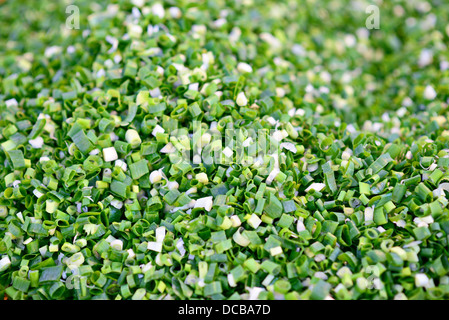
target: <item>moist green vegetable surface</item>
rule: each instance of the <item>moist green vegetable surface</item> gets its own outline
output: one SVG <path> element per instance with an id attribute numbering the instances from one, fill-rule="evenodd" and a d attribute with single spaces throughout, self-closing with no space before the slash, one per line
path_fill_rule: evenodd
<path id="1" fill-rule="evenodd" d="M 448 254 L 449 217 L 448 202 L 449 131 L 447 107 L 449 92 L 449 29 L 447 25 L 449 3 L 442 1 L 175 1 L 25 1 L 0 1 L 0 232 L 0 297 L 6 299 L 375 299 L 449 299 Z"/>

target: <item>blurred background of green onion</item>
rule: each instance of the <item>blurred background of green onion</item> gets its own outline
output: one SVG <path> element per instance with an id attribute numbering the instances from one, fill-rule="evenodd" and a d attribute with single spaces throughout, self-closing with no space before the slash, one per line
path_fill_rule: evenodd
<path id="1" fill-rule="evenodd" d="M 0 1 L 0 231 L 0 295 L 12 299 L 441 299 L 449 299 L 448 254 L 449 213 L 448 206 L 449 127 L 447 119 L 449 60 L 448 3 L 441 1 L 259 1 L 100 1 Z M 182 152 L 203 151 L 203 160 L 227 142 L 213 136 L 214 131 L 236 138 L 219 154 L 226 163 L 177 163 Z M 379 7 L 379 29 L 367 30 L 367 7 L 374 4 Z M 254 147 L 263 140 L 267 148 L 279 145 L 279 160 L 267 155 L 258 158 Z M 79 29 L 70 29 L 71 5 L 79 10 Z M 193 121 L 201 122 L 196 146 L 192 142 Z M 237 151 L 248 148 L 241 160 Z"/>

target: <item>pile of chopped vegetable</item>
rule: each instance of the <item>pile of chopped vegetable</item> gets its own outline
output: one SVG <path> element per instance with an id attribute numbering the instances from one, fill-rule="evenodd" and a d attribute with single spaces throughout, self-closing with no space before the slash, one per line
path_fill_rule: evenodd
<path id="1" fill-rule="evenodd" d="M 449 92 L 449 1 L 276 0 L 200 1 L 168 0 L 164 2 L 139 0 L 91 1 L 0 1 L 0 227 L 0 299 L 135 299 L 449 299 L 449 208 L 449 128 L 447 111 Z M 367 29 L 367 6 L 377 4 L 380 14 L 380 29 Z"/>

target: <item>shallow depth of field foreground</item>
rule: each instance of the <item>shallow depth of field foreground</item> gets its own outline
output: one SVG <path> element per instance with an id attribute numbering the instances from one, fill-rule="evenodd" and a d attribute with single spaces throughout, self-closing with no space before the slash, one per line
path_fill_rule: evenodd
<path id="1" fill-rule="evenodd" d="M 188 1 L 181 0 L 35 1 L 0 0 L 0 300 L 155 300 L 159 299 L 270 300 L 449 299 L 449 124 L 448 120 L 449 76 L 449 1 L 286 0 Z"/>

